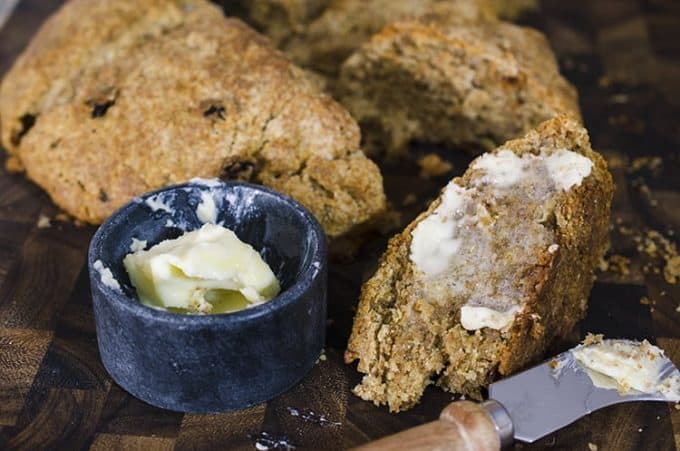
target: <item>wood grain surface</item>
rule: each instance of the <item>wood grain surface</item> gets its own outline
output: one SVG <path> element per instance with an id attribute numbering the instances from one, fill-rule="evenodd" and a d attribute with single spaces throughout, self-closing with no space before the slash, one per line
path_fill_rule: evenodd
<path id="1" fill-rule="evenodd" d="M 435 419 L 454 396 L 431 386 L 420 404 L 408 412 L 392 414 L 350 394 L 360 377 L 355 368 L 341 363 L 361 282 L 371 275 L 388 237 L 376 235 L 364 245 L 355 261 L 332 264 L 330 272 L 328 338 L 325 356 L 299 385 L 272 401 L 235 413 L 220 415 L 186 415 L 154 408 L 130 396 L 110 380 L 98 357 L 89 287 L 84 264 L 87 246 L 95 228 L 54 219 L 58 211 L 41 190 L 21 177 L 0 170 L 0 449 L 190 450 L 221 449 L 335 449 L 351 447 Z M 552 351 L 563 351 L 587 332 L 603 333 L 609 337 L 648 338 L 663 348 L 680 365 L 680 282 L 671 285 L 664 276 L 663 246 L 677 246 L 680 223 L 680 4 L 677 0 L 614 0 L 580 1 L 548 0 L 521 21 L 545 31 L 558 55 L 563 72 L 579 89 L 582 110 L 594 147 L 606 156 L 617 185 L 612 220 L 611 269 L 601 272 L 591 296 L 589 315 L 569 343 L 562 343 Z M 516 444 L 520 450 L 671 450 L 680 448 L 680 409 L 665 403 L 630 403 L 604 409 L 532 445 Z M 421 210 L 451 176 L 462 173 L 470 159 L 463 154 L 416 146 L 409 160 L 398 164 L 381 163 L 388 195 L 404 226 Z M 6 71 L 45 17 L 61 3 L 54 0 L 22 0 L 0 33 L 0 75 Z M 453 163 L 453 169 L 443 176 L 425 179 L 418 176 L 417 158 L 434 151 Z M 51 218 L 50 228 L 38 226 L 40 216 Z"/>

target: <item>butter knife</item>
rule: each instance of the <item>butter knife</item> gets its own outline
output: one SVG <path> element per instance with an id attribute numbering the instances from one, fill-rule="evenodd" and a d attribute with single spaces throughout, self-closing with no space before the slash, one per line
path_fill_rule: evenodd
<path id="1" fill-rule="evenodd" d="M 378 440 L 355 449 L 359 451 L 396 450 L 460 450 L 479 451 L 496 450 L 510 446 L 515 441 L 531 443 L 601 408 L 620 403 L 636 401 L 674 401 L 661 393 L 643 393 L 632 389 L 624 393 L 597 383 L 599 379 L 591 377 L 592 373 L 576 361 L 571 350 L 532 368 L 489 385 L 489 400 L 478 404 L 468 401 L 457 401 L 448 405 L 436 420 Z M 659 370 L 659 380 L 664 380 L 670 376 L 680 379 L 680 372 L 667 357 Z M 673 397 L 680 396 L 674 392 Z"/>

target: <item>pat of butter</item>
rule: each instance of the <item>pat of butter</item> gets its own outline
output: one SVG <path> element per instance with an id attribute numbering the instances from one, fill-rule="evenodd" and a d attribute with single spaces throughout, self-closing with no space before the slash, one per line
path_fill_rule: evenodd
<path id="1" fill-rule="evenodd" d="M 449 267 L 451 259 L 457 254 L 461 244 L 461 240 L 457 235 L 460 227 L 462 211 L 465 207 L 465 203 L 467 194 L 465 189 L 454 183 L 450 183 L 444 191 L 442 201 L 438 208 L 429 216 L 420 222 L 413 231 L 410 249 L 410 259 L 426 274 L 433 276 L 442 273 Z"/>
<path id="2" fill-rule="evenodd" d="M 495 153 L 486 153 L 474 160 L 470 167 L 474 169 L 483 170 L 485 174 L 482 180 L 499 188 L 511 188 L 533 171 L 535 172 L 542 165 L 549 179 L 558 189 L 566 191 L 581 184 L 584 178 L 590 175 L 593 165 L 590 159 L 576 152 L 561 148 L 549 154 L 542 152 L 537 156 L 532 154 L 525 154 L 520 156 L 507 149 L 501 149 Z"/>
<path id="3" fill-rule="evenodd" d="M 269 266 L 251 246 L 241 241 L 232 231 L 215 224 L 206 224 L 200 229 L 186 233 L 178 238 L 164 241 L 147 250 L 139 250 L 127 255 L 123 262 L 141 302 L 152 307 L 192 313 L 222 313 L 240 310 L 270 300 L 280 292 L 279 283 Z"/>
<path id="4" fill-rule="evenodd" d="M 671 401 L 680 401 L 680 374 L 677 370 L 667 373 L 670 363 L 662 350 L 646 341 L 638 342 L 623 339 L 615 340 L 609 339 L 586 345 L 580 346 L 572 350 L 573 357 L 581 366 L 585 368 L 596 386 L 604 388 L 618 388 L 621 393 L 625 393 L 632 389 L 645 393 L 658 393 Z"/>
<path id="5" fill-rule="evenodd" d="M 513 324 L 516 314 L 522 309 L 518 306 L 512 306 L 508 311 L 499 311 L 483 306 L 478 306 L 464 305 L 461 309 L 461 325 L 467 330 L 477 330 L 486 327 L 492 328 L 498 330 L 502 330 Z"/>

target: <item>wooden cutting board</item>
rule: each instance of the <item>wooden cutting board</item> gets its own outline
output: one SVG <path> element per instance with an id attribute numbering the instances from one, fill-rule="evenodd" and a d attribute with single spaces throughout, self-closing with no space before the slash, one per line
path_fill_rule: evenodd
<path id="1" fill-rule="evenodd" d="M 434 419 L 453 396 L 430 386 L 420 405 L 405 413 L 392 414 L 354 396 L 350 390 L 361 378 L 354 368 L 341 363 L 361 282 L 370 276 L 388 237 L 376 236 L 362 248 L 357 260 L 331 265 L 327 355 L 298 386 L 268 403 L 239 412 L 220 415 L 187 415 L 156 409 L 128 395 L 111 381 L 99 360 L 85 263 L 86 249 L 95 228 L 55 220 L 58 211 L 43 192 L 21 176 L 0 171 L 0 449 L 129 449 L 162 450 L 254 448 L 340 449 L 349 447 Z M 564 73 L 579 89 L 583 114 L 595 148 L 605 154 L 617 184 L 612 219 L 612 253 L 630 260 L 621 270 L 601 272 L 591 296 L 589 315 L 571 341 L 553 349 L 561 352 L 590 330 L 611 337 L 648 338 L 663 348 L 680 365 L 680 282 L 671 285 L 664 279 L 662 258 L 650 256 L 649 229 L 662 233 L 650 237 L 658 250 L 663 239 L 676 244 L 680 223 L 680 3 L 673 0 L 602 0 L 595 2 L 549 0 L 523 21 L 545 31 L 557 53 Z M 657 402 L 614 406 L 594 414 L 532 445 L 516 445 L 516 449 L 672 450 L 680 448 L 680 410 L 675 406 Z M 431 200 L 450 177 L 464 172 L 469 156 L 417 146 L 408 162 L 382 165 L 388 197 L 401 216 L 401 226 L 407 224 Z M 0 33 L 0 74 L 6 71 L 40 24 L 61 1 L 23 0 Z M 455 165 L 447 174 L 426 180 L 418 176 L 417 158 L 434 151 Z M 39 217 L 51 218 L 50 228 L 40 226 Z M 626 259 L 615 257 L 610 265 L 619 267 Z"/>

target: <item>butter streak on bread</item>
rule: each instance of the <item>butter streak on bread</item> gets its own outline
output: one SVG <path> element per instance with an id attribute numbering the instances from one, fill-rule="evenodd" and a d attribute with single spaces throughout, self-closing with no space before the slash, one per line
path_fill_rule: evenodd
<path id="1" fill-rule="evenodd" d="M 386 205 L 379 169 L 359 150 L 360 129 L 345 109 L 321 91 L 315 78 L 289 61 L 264 38 L 238 20 L 226 18 L 218 8 L 202 0 L 71 0 L 47 20 L 0 84 L 0 111 L 2 144 L 8 151 L 7 169 L 25 170 L 28 177 L 47 191 L 55 203 L 78 219 L 97 224 L 134 196 L 170 184 L 183 182 L 197 176 L 254 181 L 288 194 L 312 210 L 330 237 L 342 235 L 379 215 Z"/>
<path id="2" fill-rule="evenodd" d="M 475 396 L 495 378 L 508 375 L 539 359 L 551 341 L 565 337 L 584 316 L 595 269 L 608 244 L 608 224 L 613 185 L 604 159 L 591 149 L 586 130 L 574 120 L 563 115 L 543 123 L 522 138 L 510 141 L 497 149 L 476 159 L 462 177 L 453 179 L 434 203 L 401 233 L 392 238 L 375 274 L 363 287 L 345 359 L 349 363 L 358 359 L 358 370 L 366 375 L 354 391 L 360 396 L 377 404 L 387 404 L 392 412 L 407 409 L 418 402 L 426 386 L 434 381 L 445 390 Z"/>

